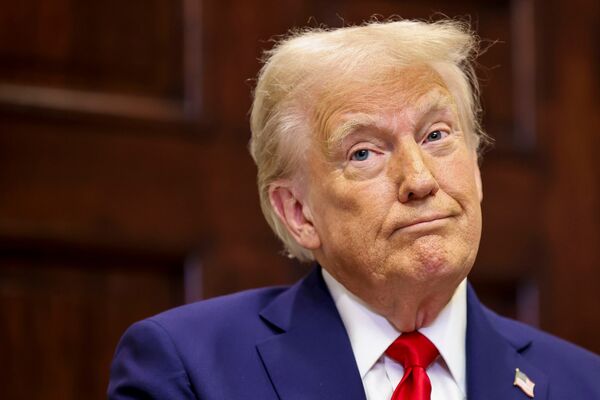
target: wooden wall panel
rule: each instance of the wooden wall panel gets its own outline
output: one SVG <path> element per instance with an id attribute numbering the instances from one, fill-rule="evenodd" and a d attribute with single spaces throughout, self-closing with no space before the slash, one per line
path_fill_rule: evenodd
<path id="1" fill-rule="evenodd" d="M 539 26 L 540 37 L 544 38 L 539 55 L 545 62 L 541 70 L 538 123 L 540 128 L 540 144 L 546 155 L 545 188 L 543 205 L 546 264 L 541 278 L 542 326 L 561 336 L 577 342 L 599 353 L 600 308 L 600 174 L 597 151 L 600 147 L 600 135 L 593 127 L 600 125 L 600 102 L 598 98 L 600 62 L 598 49 L 600 34 L 600 6 L 597 2 L 580 0 L 567 3 L 554 0 L 538 8 L 539 19 L 545 22 Z"/>
<path id="2" fill-rule="evenodd" d="M 598 247 L 598 175 L 592 161 L 597 139 L 585 121 L 599 109 L 591 88 L 598 86 L 590 59 L 595 43 L 587 30 L 598 29 L 587 1 L 577 0 L 570 19 L 558 21 L 572 4 L 553 0 L 548 8 L 536 0 L 460 1 L 341 1 L 210 0 L 103 2 L 29 0 L 4 4 L 0 19 L 0 325 L 0 353 L 9 357 L 1 368 L 0 394 L 1 398 L 104 398 L 108 363 L 119 335 L 133 321 L 191 299 L 218 295 L 252 287 L 293 282 L 308 269 L 277 254 L 280 247 L 261 215 L 255 185 L 255 168 L 247 151 L 251 80 L 258 71 L 261 50 L 271 47 L 270 37 L 285 33 L 290 27 L 321 23 L 336 26 L 369 18 L 374 13 L 426 18 L 438 10 L 450 16 L 469 15 L 482 38 L 498 42 L 481 57 L 486 128 L 497 140 L 496 150 L 486 156 L 482 169 L 484 184 L 484 234 L 473 279 L 481 295 L 493 308 L 533 323 L 538 323 L 537 295 L 541 300 L 541 326 L 598 351 L 600 344 L 593 333 L 600 325 L 595 313 L 573 313 L 598 303 Z M 30 371 L 45 385 L 26 385 L 27 366 L 41 357 L 40 366 Z M 560 39 L 553 25 L 573 34 Z"/>
<path id="3" fill-rule="evenodd" d="M 106 244 L 115 246 L 154 249 L 176 252 L 182 252 L 199 244 L 203 227 L 207 225 L 206 204 L 206 187 L 209 159 L 203 156 L 202 145 L 191 145 L 189 141 L 176 135 L 145 135 L 130 128 L 96 127 L 85 123 L 55 124 L 20 120 L 11 122 L 5 119 L 3 125 L 6 130 L 0 137 L 0 157 L 4 165 L 0 170 L 0 184 L 3 194 L 0 198 L 0 208 L 3 213 L 0 222 L 0 233 L 32 237 L 37 236 L 65 241 Z"/>
<path id="4" fill-rule="evenodd" d="M 202 100 L 200 24 L 201 15 L 198 0 L 167 1 L 163 0 L 138 0 L 125 3 L 117 1 L 67 2 L 62 0 L 40 1 L 30 0 L 26 2 L 6 3 L 0 16 L 0 107 L 34 109 L 34 113 L 53 111 L 97 115 L 108 115 L 152 121 L 184 121 L 200 122 L 200 104 Z"/>
<path id="5" fill-rule="evenodd" d="M 84 251 L 79 255 L 31 250 L 20 254 L 3 248 L 0 252 L 0 324 L 0 353 L 3 359 L 0 377 L 0 394 L 7 399 L 57 399 L 104 398 L 108 378 L 108 369 L 119 337 L 132 320 L 146 317 L 182 302 L 182 270 L 146 261 L 137 264 L 131 257 L 108 258 L 105 253 L 91 257 L 92 252 Z"/>
<path id="6" fill-rule="evenodd" d="M 35 86 L 45 86 L 76 89 L 98 92 L 126 93 L 171 98 L 181 98 L 183 93 L 182 71 L 182 3 L 178 1 L 156 0 L 137 0 L 124 3 L 116 0 L 100 1 L 29 0 L 22 2 L 3 2 L 0 18 L 0 74 L 3 82 Z"/>

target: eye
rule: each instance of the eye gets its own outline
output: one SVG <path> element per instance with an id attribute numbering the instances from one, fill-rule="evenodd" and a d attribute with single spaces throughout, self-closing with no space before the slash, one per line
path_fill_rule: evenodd
<path id="1" fill-rule="evenodd" d="M 425 140 L 427 142 L 439 141 L 440 140 L 446 136 L 447 136 L 447 132 L 446 132 L 439 130 L 434 130 L 428 134 Z"/>
<path id="2" fill-rule="evenodd" d="M 351 156 L 351 160 L 356 161 L 364 161 L 370 156 L 371 152 L 370 150 L 366 149 L 360 149 L 354 152 L 353 152 Z"/>

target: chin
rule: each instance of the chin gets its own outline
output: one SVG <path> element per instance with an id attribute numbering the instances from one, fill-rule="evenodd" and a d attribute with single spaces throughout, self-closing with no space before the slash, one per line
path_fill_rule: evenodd
<path id="1" fill-rule="evenodd" d="M 411 284 L 421 288 L 445 286 L 453 282 L 460 282 L 465 277 L 468 270 L 465 266 L 466 262 L 459 257 L 453 257 L 445 251 L 430 251 L 423 253 L 412 254 L 408 257 L 404 254 L 392 258 L 389 262 L 389 275 L 395 276 L 396 281 L 411 282 Z"/>
<path id="2" fill-rule="evenodd" d="M 416 241 L 412 247 L 412 251 L 413 262 L 420 267 L 425 273 L 434 274 L 455 274 L 460 273 L 464 270 L 464 266 L 475 260 L 470 260 L 472 252 L 468 251 L 469 247 L 464 240 L 448 240 L 447 238 L 433 237 L 425 237 Z"/>

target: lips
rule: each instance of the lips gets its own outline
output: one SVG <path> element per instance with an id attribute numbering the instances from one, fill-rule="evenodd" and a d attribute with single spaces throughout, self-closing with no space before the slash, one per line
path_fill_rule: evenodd
<path id="1" fill-rule="evenodd" d="M 429 225 L 428 223 L 437 221 L 441 221 L 453 217 L 453 214 L 443 213 L 436 213 L 434 214 L 430 214 L 417 217 L 418 218 L 411 219 L 398 225 L 393 231 L 392 233 L 413 227 L 424 226 Z"/>

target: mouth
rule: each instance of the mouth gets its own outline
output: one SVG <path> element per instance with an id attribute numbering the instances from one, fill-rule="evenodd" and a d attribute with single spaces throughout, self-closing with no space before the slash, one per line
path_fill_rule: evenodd
<path id="1" fill-rule="evenodd" d="M 416 231 L 425 230 L 429 230 L 434 229 L 440 227 L 448 222 L 453 216 L 449 214 L 431 214 L 433 215 L 422 216 L 404 223 L 394 229 L 393 234 L 400 232 Z"/>

